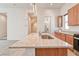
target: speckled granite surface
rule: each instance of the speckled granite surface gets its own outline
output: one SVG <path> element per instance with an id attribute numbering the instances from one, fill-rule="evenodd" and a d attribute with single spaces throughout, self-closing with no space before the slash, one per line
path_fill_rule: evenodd
<path id="1" fill-rule="evenodd" d="M 28 47 L 33 48 L 61 48 L 59 47 L 64 48 L 69 48 L 73 47 L 69 44 L 61 40 L 50 34 L 46 33 L 43 34 L 51 36 L 55 39 L 43 39 L 36 33 L 31 33 L 33 34 L 29 34 L 24 40 L 21 40 L 15 43 L 10 46 L 12 48 L 28 48 L 26 47 L 30 48 Z"/>

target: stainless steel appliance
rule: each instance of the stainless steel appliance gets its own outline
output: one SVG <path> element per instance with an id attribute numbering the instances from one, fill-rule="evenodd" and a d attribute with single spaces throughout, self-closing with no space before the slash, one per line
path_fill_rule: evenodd
<path id="1" fill-rule="evenodd" d="M 79 51 L 79 34 L 74 34 L 74 42 L 73 47 L 75 50 Z"/>

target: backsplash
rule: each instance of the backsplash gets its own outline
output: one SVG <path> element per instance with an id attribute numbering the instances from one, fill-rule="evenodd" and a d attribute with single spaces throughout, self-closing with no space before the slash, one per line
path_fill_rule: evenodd
<path id="1" fill-rule="evenodd" d="M 71 26 L 70 25 L 69 30 L 79 32 L 79 26 Z"/>
<path id="2" fill-rule="evenodd" d="M 69 32 L 74 33 L 79 33 L 79 26 L 69 26 L 69 29 L 64 29 L 64 27 L 60 28 L 63 30 L 61 31 L 67 32 L 71 33 Z M 54 31 L 58 31 L 58 27 L 57 29 Z"/>

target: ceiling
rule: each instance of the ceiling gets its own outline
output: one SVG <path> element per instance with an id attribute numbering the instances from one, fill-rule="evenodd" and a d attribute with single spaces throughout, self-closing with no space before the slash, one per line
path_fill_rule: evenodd
<path id="1" fill-rule="evenodd" d="M 20 8 L 32 8 L 32 3 L 0 3 L 0 8 L 11 8 L 15 7 Z M 52 5 L 49 3 L 36 3 L 37 7 L 42 8 L 60 8 L 66 3 L 52 3 Z"/>
<path id="2" fill-rule="evenodd" d="M 60 8 L 66 3 L 51 3 L 53 4 L 47 3 L 40 3 L 36 5 L 41 8 Z"/>

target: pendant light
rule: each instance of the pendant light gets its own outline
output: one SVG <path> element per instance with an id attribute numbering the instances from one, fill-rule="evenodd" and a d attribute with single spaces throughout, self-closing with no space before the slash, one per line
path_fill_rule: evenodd
<path id="1" fill-rule="evenodd" d="M 36 15 L 37 15 L 37 7 L 35 3 L 32 4 L 33 14 Z"/>

